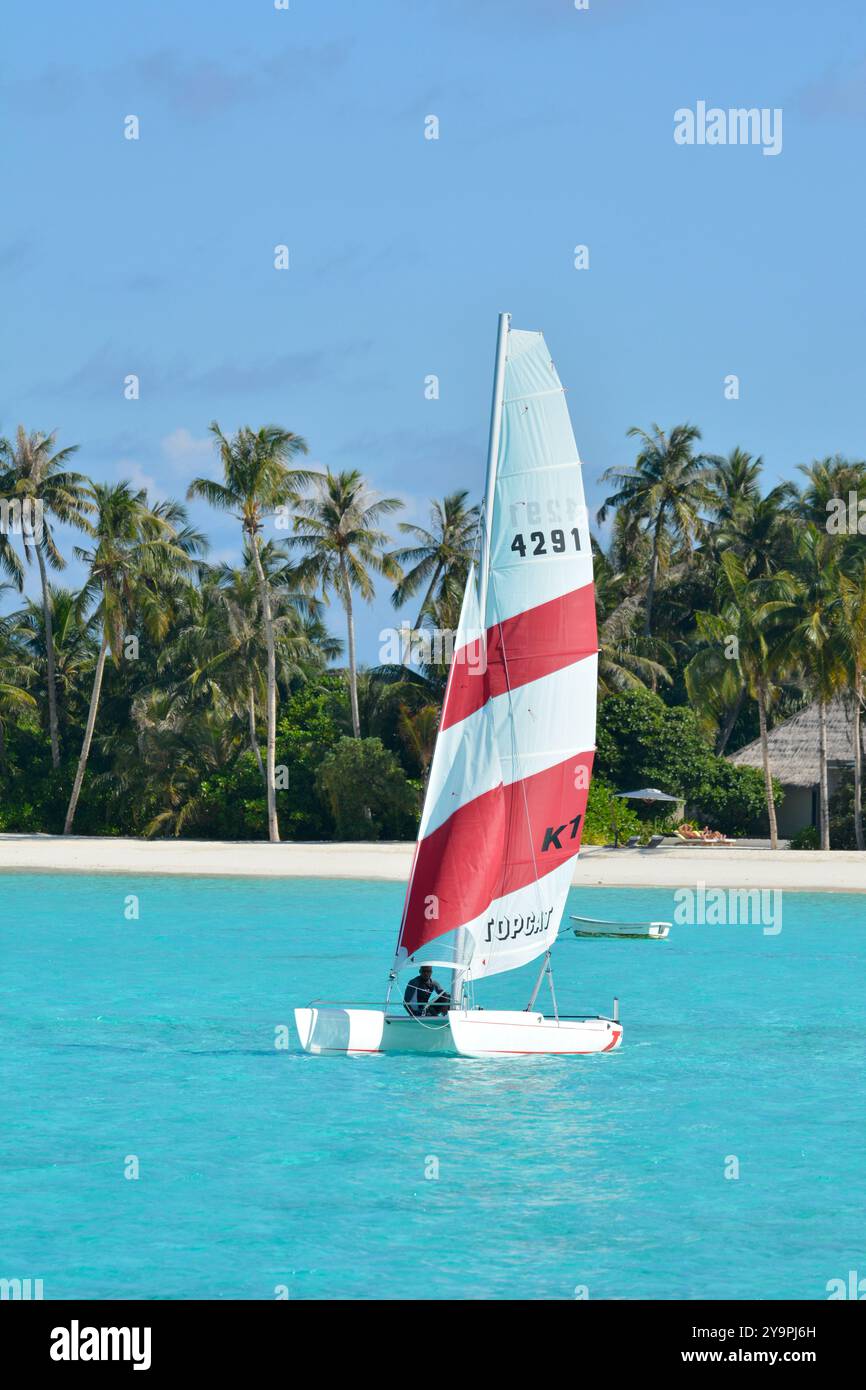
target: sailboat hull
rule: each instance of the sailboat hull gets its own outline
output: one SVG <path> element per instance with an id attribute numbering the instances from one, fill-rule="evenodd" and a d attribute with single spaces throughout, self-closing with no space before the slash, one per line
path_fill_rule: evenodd
<path id="1" fill-rule="evenodd" d="M 333 1006 L 321 1007 L 295 1008 L 295 1022 L 302 1048 L 313 1055 L 334 1054 L 362 1055 L 396 1052 L 429 1053 L 454 1053 L 447 1017 L 425 1020 L 416 1019 L 408 1015 L 391 1015 L 382 1010 Z"/>
<path id="2" fill-rule="evenodd" d="M 452 1038 L 458 1055 L 477 1057 L 557 1055 L 581 1055 L 615 1050 L 621 1044 L 622 1028 L 618 1022 L 604 1018 L 554 1019 L 532 1012 L 471 1010 L 451 1012 L 449 1018 Z"/>
<path id="3" fill-rule="evenodd" d="M 621 1044 L 622 1028 L 618 1021 L 602 1018 L 551 1019 L 537 1013 L 523 1011 L 453 1010 L 440 1019 L 419 1019 L 407 1015 L 388 1014 L 382 1010 L 332 1006 L 295 1009 L 296 1026 L 303 1051 L 312 1054 L 373 1055 L 389 1053 L 419 1053 L 474 1057 L 580 1055 L 616 1050 Z"/>

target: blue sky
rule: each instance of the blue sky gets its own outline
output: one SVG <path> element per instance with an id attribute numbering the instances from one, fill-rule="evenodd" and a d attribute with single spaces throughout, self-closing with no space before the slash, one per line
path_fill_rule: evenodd
<path id="1" fill-rule="evenodd" d="M 206 427 L 276 422 L 307 436 L 317 465 L 361 468 L 380 490 L 406 500 L 406 519 L 423 521 L 428 498 L 462 486 L 481 490 L 497 311 L 508 308 L 517 327 L 542 328 L 567 388 L 591 506 L 601 500 L 600 472 L 633 457 L 627 426 L 695 421 L 712 452 L 740 445 L 765 457 L 768 487 L 816 455 L 864 452 L 863 154 L 866 131 L 866 9 L 842 0 L 595 0 L 582 12 L 569 0 L 296 0 L 283 12 L 270 0 L 43 4 L 7 6 L 2 30 L 4 213 L 0 237 L 4 290 L 0 431 L 58 428 L 62 443 L 80 443 L 79 468 L 95 477 L 144 481 L 160 495 L 183 496 L 190 477 L 215 468 Z M 706 104 L 783 109 L 783 151 L 773 158 L 752 146 L 678 146 L 673 139 L 675 110 Z M 361 658 L 376 661 L 379 629 L 394 617 L 384 588 L 358 621 Z M 195 504 L 218 559 L 237 554 L 235 525 Z M 273 270 L 274 245 L 289 245 L 291 269 Z M 124 400 L 123 378 L 138 373 L 142 398 Z M 590 269 L 574 270 L 573 247 L 589 246 Z M 126 115 L 140 117 L 140 140 L 123 139 Z M 740 376 L 740 400 L 725 400 L 724 377 Z M 439 375 L 440 400 L 425 400 L 424 378 Z M 440 139 L 424 140 L 424 118 L 439 117 Z"/>

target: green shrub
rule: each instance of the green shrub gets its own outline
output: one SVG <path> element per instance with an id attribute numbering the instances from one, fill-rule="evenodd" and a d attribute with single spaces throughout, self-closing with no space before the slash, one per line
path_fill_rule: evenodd
<path id="1" fill-rule="evenodd" d="M 643 826 L 639 816 L 628 802 L 615 799 L 615 790 L 604 778 L 594 777 L 590 785 L 582 835 L 582 844 L 608 844 L 613 842 L 615 825 L 620 843 L 632 836 L 642 832 Z"/>
<path id="2" fill-rule="evenodd" d="M 324 759 L 316 775 L 316 787 L 330 808 L 338 838 L 349 840 L 401 839 L 414 837 L 417 823 L 417 789 L 407 778 L 395 755 L 377 738 L 358 739 L 343 737 Z"/>
<path id="3" fill-rule="evenodd" d="M 688 814 L 700 822 L 731 835 L 747 835 L 755 823 L 766 822 L 766 805 L 762 774 L 758 769 L 736 766 L 715 754 L 693 710 L 687 707 L 668 708 L 659 696 L 643 689 L 605 696 L 598 709 L 597 764 L 600 774 L 625 791 L 651 785 L 669 794 L 683 796 Z M 776 784 L 776 802 L 781 801 L 783 792 Z"/>

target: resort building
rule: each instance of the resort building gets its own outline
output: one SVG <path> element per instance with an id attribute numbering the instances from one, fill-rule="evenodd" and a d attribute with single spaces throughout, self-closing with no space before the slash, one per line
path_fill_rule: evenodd
<path id="1" fill-rule="evenodd" d="M 784 800 L 777 809 L 779 835 L 788 838 L 808 825 L 818 825 L 819 787 L 819 726 L 818 703 L 813 703 L 771 730 L 768 737 L 771 774 L 784 786 Z M 828 785 L 831 798 L 842 776 L 853 773 L 853 728 L 850 707 L 838 697 L 827 708 Z M 729 756 L 730 763 L 763 769 L 761 744 L 759 738 Z"/>

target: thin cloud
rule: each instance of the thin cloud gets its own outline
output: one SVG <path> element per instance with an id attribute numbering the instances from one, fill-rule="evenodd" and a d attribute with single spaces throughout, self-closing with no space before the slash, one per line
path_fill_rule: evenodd
<path id="1" fill-rule="evenodd" d="M 349 57 L 351 44 L 348 39 L 307 46 L 286 46 L 263 63 L 259 58 L 228 63 L 207 56 L 190 61 L 181 51 L 163 48 L 97 71 L 71 65 L 55 65 L 7 84 L 7 90 L 19 109 L 52 114 L 75 106 L 89 92 L 108 92 L 118 100 L 141 102 L 141 94 L 153 93 L 177 113 L 203 119 L 224 111 L 276 97 L 292 99 L 315 85 L 335 77 Z"/>
<path id="2" fill-rule="evenodd" d="M 818 81 L 804 88 L 799 95 L 799 105 L 804 114 L 817 118 L 832 117 L 859 120 L 866 118 L 866 58 L 861 58 L 854 67 L 844 71 L 837 68 L 830 71 Z"/>
<path id="3" fill-rule="evenodd" d="M 12 271 L 22 268 L 31 261 L 35 244 L 29 237 L 19 236 L 0 245 L 0 270 Z"/>
<path id="4" fill-rule="evenodd" d="M 151 474 L 145 472 L 139 463 L 133 459 L 123 458 L 118 461 L 115 467 L 116 476 L 118 481 L 128 481 L 134 488 L 146 490 L 151 496 L 159 494 L 160 490 L 156 480 Z"/>
<path id="5" fill-rule="evenodd" d="M 549 35 L 552 30 L 564 31 L 574 25 L 585 25 L 587 33 L 607 22 L 619 20 L 639 11 L 640 0 L 591 0 L 587 9 L 577 10 L 573 0 L 473 0 L 470 6 L 463 0 L 447 0 L 447 11 L 462 26 L 469 24 L 483 27 L 492 38 L 508 29 L 520 29 L 523 33 L 534 32 L 541 37 Z"/>
<path id="6" fill-rule="evenodd" d="M 203 59 L 191 63 L 178 51 L 162 50 L 143 57 L 133 65 L 136 75 L 162 94 L 173 108 L 181 114 L 203 117 L 232 108 L 307 88 L 313 83 L 335 76 L 349 55 L 349 44 L 341 41 L 332 41 L 318 46 L 287 47 L 264 62 L 230 65 L 211 59 Z"/>
<path id="7" fill-rule="evenodd" d="M 366 431 L 343 442 L 334 452 L 351 466 L 360 466 L 366 459 L 375 461 L 377 472 L 384 478 L 391 476 L 401 479 L 436 476 L 430 471 L 445 465 L 478 470 L 480 457 L 483 465 L 483 440 L 476 430 L 448 431 L 420 430 L 407 428 L 391 431 Z"/>
<path id="8" fill-rule="evenodd" d="M 179 427 L 162 439 L 160 445 L 163 455 L 177 473 L 192 473 L 205 461 L 213 457 L 215 450 L 215 442 L 213 436 L 209 434 L 199 437 L 194 436 L 186 427 Z"/>
<path id="9" fill-rule="evenodd" d="M 93 398 L 122 394 L 124 378 L 133 371 L 139 378 L 141 398 L 157 392 L 163 395 L 185 391 L 204 394 L 239 395 L 334 379 L 347 364 L 355 368 L 367 361 L 372 345 L 369 340 L 360 340 L 322 349 L 270 355 L 240 365 L 234 360 L 196 369 L 184 361 L 156 362 L 151 359 L 132 360 L 131 350 L 105 345 L 67 376 L 34 388 L 28 394 L 61 396 L 76 395 Z"/>
<path id="10" fill-rule="evenodd" d="M 312 258 L 309 267 L 309 273 L 315 278 L 331 277 L 343 273 L 350 273 L 356 284 L 366 275 L 381 270 L 393 270 L 396 266 L 409 264 L 418 251 L 418 241 L 416 237 L 407 238 L 371 245 L 356 241 L 344 244 L 321 256 Z"/>
<path id="11" fill-rule="evenodd" d="M 143 293 L 150 294 L 168 287 L 168 281 L 166 277 L 150 272 L 141 272 L 133 275 L 123 277 L 122 286 L 125 290 L 135 293 Z"/>

